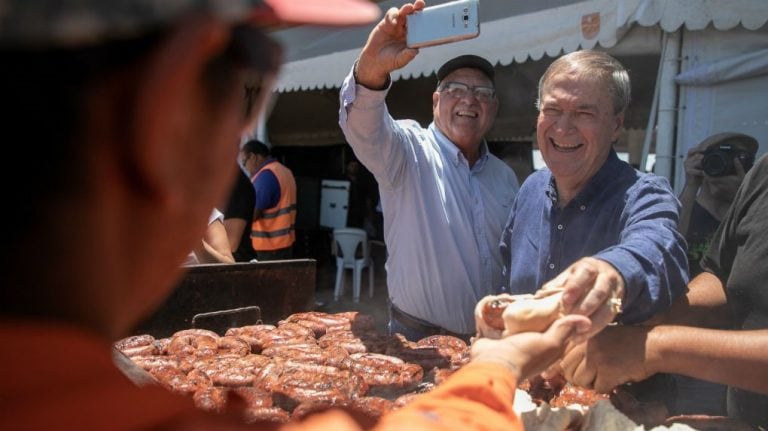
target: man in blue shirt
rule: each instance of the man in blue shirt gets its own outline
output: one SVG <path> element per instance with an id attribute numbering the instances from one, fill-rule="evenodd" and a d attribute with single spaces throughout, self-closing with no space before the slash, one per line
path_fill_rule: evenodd
<path id="1" fill-rule="evenodd" d="M 290 170 L 275 159 L 271 157 L 269 147 L 256 139 L 252 139 L 244 144 L 241 150 L 241 159 L 245 170 L 249 173 L 255 192 L 255 205 L 253 213 L 251 240 L 258 261 L 291 259 L 293 255 L 292 248 L 295 241 L 296 189 L 295 178 Z"/>
<path id="2" fill-rule="evenodd" d="M 679 204 L 666 179 L 650 174 L 642 174 L 618 159 L 611 145 L 618 140 L 630 96 L 630 84 L 627 72 L 619 62 L 605 53 L 586 50 L 566 55 L 553 62 L 541 78 L 539 85 L 537 143 L 547 167 L 531 175 L 522 186 L 502 236 L 501 249 L 504 257 L 506 289 L 514 293 L 532 293 L 539 289 L 565 288 L 563 302 L 572 312 L 591 316 L 596 331 L 613 321 L 619 311 L 618 320 L 623 323 L 639 323 L 668 308 L 673 300 L 685 292 L 688 275 L 685 240 L 677 231 Z M 622 307 L 603 307 L 610 300 Z"/>

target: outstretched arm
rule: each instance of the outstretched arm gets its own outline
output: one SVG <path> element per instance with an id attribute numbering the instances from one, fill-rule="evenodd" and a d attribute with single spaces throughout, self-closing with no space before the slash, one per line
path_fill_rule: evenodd
<path id="1" fill-rule="evenodd" d="M 653 320 L 660 325 L 624 326 L 609 327 L 583 345 L 578 346 L 569 352 L 561 362 L 565 377 L 575 384 L 606 392 L 623 383 L 643 380 L 658 372 L 675 373 L 734 386 L 757 392 L 768 393 L 768 357 L 764 353 L 768 347 L 768 330 L 743 331 L 712 329 L 728 324 L 730 317 L 727 307 L 724 289 L 720 280 L 712 274 L 705 272 L 698 276 L 690 283 L 687 295 L 679 300 L 668 312 Z"/>
<path id="2" fill-rule="evenodd" d="M 561 362 L 565 377 L 576 385 L 593 388 L 599 392 L 607 392 L 622 383 L 640 381 L 660 372 L 682 374 L 701 379 L 768 394 L 768 358 L 765 354 L 768 349 L 768 330 L 738 331 L 707 329 L 673 325 L 662 325 L 657 327 L 639 326 L 620 326 L 607 328 L 587 343 L 570 351 Z"/>
<path id="3" fill-rule="evenodd" d="M 675 301 L 670 309 L 644 323 L 646 325 L 655 325 L 659 324 L 691 326 L 717 329 L 730 327 L 731 321 L 731 312 L 728 305 L 724 286 L 719 278 L 713 274 L 705 271 L 694 278 L 688 285 L 689 289 L 685 296 Z"/>
<path id="4" fill-rule="evenodd" d="M 471 347 L 471 361 L 439 387 L 419 397 L 402 409 L 383 417 L 376 430 L 422 429 L 458 430 L 479 429 L 522 430 L 522 425 L 511 407 L 518 381 L 535 375 L 562 355 L 568 342 L 579 342 L 590 327 L 589 320 L 581 316 L 572 315 L 559 319 L 544 333 L 528 332 L 494 340 L 484 338 L 476 340 Z"/>
<path id="5" fill-rule="evenodd" d="M 417 55 L 418 50 L 406 47 L 406 16 L 424 8 L 424 0 L 418 0 L 398 8 L 391 8 L 372 31 L 352 71 L 341 86 L 340 97 L 339 124 L 347 141 L 354 151 L 356 156 L 374 176 L 379 186 L 391 189 L 397 188 L 404 177 L 405 166 L 409 159 L 409 142 L 418 142 L 412 135 L 422 128 L 416 121 L 397 122 L 390 116 L 385 103 L 389 75 L 392 71 L 405 66 Z"/>
<path id="6" fill-rule="evenodd" d="M 595 315 L 608 300 L 621 299 L 621 313 L 618 317 L 619 321 L 626 324 L 637 324 L 667 310 L 676 299 L 684 295 L 689 281 L 685 241 L 677 230 L 677 217 L 679 205 L 666 180 L 651 176 L 641 178 L 625 195 L 626 204 L 620 217 L 622 226 L 618 242 L 597 252 L 592 256 L 578 260 L 546 286 L 555 288 L 567 284 L 564 299 L 565 305 L 575 305 L 574 312 L 593 317 L 593 325 L 598 327 L 608 322 Z"/>

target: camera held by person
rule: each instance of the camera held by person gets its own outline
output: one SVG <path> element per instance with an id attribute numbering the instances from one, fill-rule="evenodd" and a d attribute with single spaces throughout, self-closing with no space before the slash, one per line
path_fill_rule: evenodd
<path id="1" fill-rule="evenodd" d="M 686 178 L 685 186 L 680 196 L 682 206 L 679 229 L 689 242 L 689 253 L 691 246 L 692 238 L 700 236 L 707 240 L 700 241 L 703 249 L 712 233 L 726 213 L 746 173 L 753 166 L 758 146 L 757 140 L 751 136 L 739 133 L 728 132 L 711 135 L 689 151 L 684 163 Z M 698 255 L 692 260 L 698 262 Z M 694 229 L 689 233 L 689 226 Z"/>
<path id="2" fill-rule="evenodd" d="M 703 152 L 703 158 L 701 162 L 702 169 L 705 174 L 714 177 L 736 174 L 736 170 L 733 161 L 738 158 L 745 172 L 749 170 L 754 163 L 755 156 L 754 151 L 750 152 L 735 144 L 727 142 L 707 149 Z"/>

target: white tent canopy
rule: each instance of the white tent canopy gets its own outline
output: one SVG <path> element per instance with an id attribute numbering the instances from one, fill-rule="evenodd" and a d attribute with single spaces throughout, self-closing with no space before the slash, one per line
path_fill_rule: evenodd
<path id="1" fill-rule="evenodd" d="M 421 49 L 419 56 L 406 67 L 393 73 L 392 79 L 413 78 L 430 75 L 442 64 L 459 53 L 470 52 L 484 57 L 495 63 L 505 65 L 515 62 L 522 63 L 528 59 L 539 60 L 543 55 L 556 56 L 563 50 L 567 52 L 583 47 L 592 47 L 599 42 L 604 47 L 614 46 L 621 32 L 617 28 L 628 19 L 623 3 L 612 0 L 593 0 L 578 2 L 553 2 L 563 4 L 526 13 L 517 14 L 517 9 L 521 7 L 521 2 L 502 0 L 482 0 L 480 4 L 481 22 L 481 33 L 478 38 L 446 45 Z M 320 54 L 305 58 L 299 58 L 289 62 L 284 66 L 278 85 L 278 91 L 289 91 L 338 87 L 359 53 L 371 26 L 364 29 L 328 29 L 324 31 L 325 35 L 317 38 L 328 52 L 318 51 L 317 43 L 312 44 L 313 52 Z M 588 34 L 589 38 L 582 36 L 581 17 L 590 16 L 599 13 L 596 34 Z M 341 39 L 348 43 L 354 37 L 359 39 L 353 48 L 335 51 L 336 40 Z M 292 29 L 276 35 L 279 39 L 283 39 L 288 47 L 297 46 L 291 34 Z M 403 2 L 389 0 L 380 4 L 384 10 Z M 298 44 L 300 51 L 307 51 L 306 44 Z M 499 12 L 493 13 L 500 5 L 505 7 Z M 444 3 L 435 1 L 428 4 Z"/>
<path id="2" fill-rule="evenodd" d="M 702 30 L 712 23 L 717 30 L 728 30 L 740 25 L 750 30 L 762 27 L 768 19 L 768 8 L 764 0 L 631 0 L 537 1 L 535 8 L 526 2 L 503 0 L 482 0 L 480 5 L 481 23 L 481 35 L 477 38 L 452 44 L 422 49 L 418 57 L 406 67 L 393 73 L 392 79 L 413 78 L 430 75 L 444 62 L 462 52 L 471 52 L 503 65 L 541 59 L 545 55 L 552 57 L 582 48 L 594 48 L 597 44 L 607 49 L 622 41 L 621 50 L 659 52 L 659 38 L 652 32 L 633 32 L 632 40 L 621 40 L 632 26 L 658 27 L 667 32 L 674 32 L 684 25 L 689 30 Z M 323 29 L 308 27 L 285 30 L 274 34 L 289 48 L 288 61 L 284 66 L 277 88 L 281 92 L 339 87 L 357 56 L 372 26 L 354 29 Z M 380 4 L 383 10 L 402 4 L 402 1 L 388 0 Z M 444 1 L 428 2 L 435 5 Z"/>
<path id="3" fill-rule="evenodd" d="M 687 30 L 695 31 L 705 29 L 710 23 L 719 31 L 729 30 L 740 25 L 749 30 L 755 30 L 762 27 L 768 20 L 768 9 L 764 0 L 640 0 L 624 2 L 636 4 L 630 23 L 635 22 L 642 26 L 648 26 L 659 25 L 665 32 L 674 32 L 684 25 Z"/>

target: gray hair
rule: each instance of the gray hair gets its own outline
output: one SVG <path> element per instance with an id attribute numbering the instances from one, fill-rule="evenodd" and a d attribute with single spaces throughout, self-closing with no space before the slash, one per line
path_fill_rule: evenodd
<path id="1" fill-rule="evenodd" d="M 552 77 L 567 72 L 576 72 L 579 77 L 586 76 L 593 77 L 597 80 L 605 82 L 613 101 L 613 108 L 614 114 L 622 113 L 627 109 L 631 98 L 631 88 L 630 79 L 627 71 L 621 63 L 613 57 L 606 53 L 592 50 L 580 50 L 560 57 L 551 64 L 539 80 L 536 108 L 540 110 L 542 89 Z"/>

